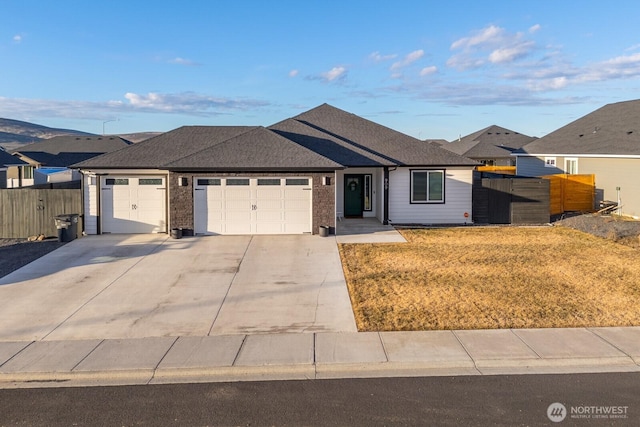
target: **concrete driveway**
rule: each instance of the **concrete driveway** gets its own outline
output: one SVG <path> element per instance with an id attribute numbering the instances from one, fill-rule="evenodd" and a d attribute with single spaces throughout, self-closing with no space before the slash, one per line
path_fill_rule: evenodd
<path id="1" fill-rule="evenodd" d="M 172 336 L 202 336 L 245 333 L 347 331 L 356 332 L 356 327 L 338 253 L 335 239 L 307 235 L 285 236 L 223 236 L 191 237 L 175 240 L 163 235 L 103 235 L 79 239 L 0 279 L 0 341 L 91 339 Z"/>

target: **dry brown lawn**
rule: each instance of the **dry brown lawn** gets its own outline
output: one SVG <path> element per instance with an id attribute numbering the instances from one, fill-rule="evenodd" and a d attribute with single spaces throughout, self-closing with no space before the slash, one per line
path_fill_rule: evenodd
<path id="1" fill-rule="evenodd" d="M 640 250 L 574 230 L 558 227 L 523 228 L 509 227 L 401 230 L 408 244 L 342 244 L 339 248 L 359 331 L 471 329 L 621 326 L 640 325 Z"/>

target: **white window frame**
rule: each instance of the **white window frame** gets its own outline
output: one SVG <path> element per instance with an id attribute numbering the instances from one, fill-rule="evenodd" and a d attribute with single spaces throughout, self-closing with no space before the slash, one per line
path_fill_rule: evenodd
<path id="1" fill-rule="evenodd" d="M 578 174 L 578 158 L 565 158 L 565 173 L 568 174 Z M 569 166 L 572 162 L 575 166 L 574 171 L 570 171 L 570 167 Z"/>
<path id="2" fill-rule="evenodd" d="M 445 191 L 446 171 L 442 169 L 418 169 L 410 171 L 410 204 L 445 204 Z M 414 175 L 417 173 L 427 173 L 426 200 L 414 200 Z M 431 199 L 431 195 L 429 191 L 430 187 L 430 177 L 432 173 L 437 173 L 441 174 L 442 179 L 441 194 L 441 199 Z"/>
<path id="3" fill-rule="evenodd" d="M 545 157 L 544 160 L 545 163 L 544 166 L 550 168 L 555 168 L 556 166 L 556 157 Z"/>

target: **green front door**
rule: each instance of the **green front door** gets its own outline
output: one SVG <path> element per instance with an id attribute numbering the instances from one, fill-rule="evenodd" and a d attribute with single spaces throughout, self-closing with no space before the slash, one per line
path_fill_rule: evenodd
<path id="1" fill-rule="evenodd" d="M 361 217 L 363 210 L 363 175 L 344 175 L 344 217 Z"/>

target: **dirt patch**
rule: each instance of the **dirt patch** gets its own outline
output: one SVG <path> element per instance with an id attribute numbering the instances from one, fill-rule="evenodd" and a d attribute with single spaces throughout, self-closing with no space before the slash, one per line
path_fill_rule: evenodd
<path id="1" fill-rule="evenodd" d="M 566 218 L 554 222 L 554 225 L 566 227 L 585 232 L 595 236 L 610 240 L 638 249 L 640 249 L 640 221 L 629 218 L 624 216 L 612 215 L 585 214 Z"/>
<path id="2" fill-rule="evenodd" d="M 25 239 L 5 239 L 0 238 L 0 278 L 24 266 L 54 250 L 64 245 L 66 242 L 58 242 L 57 239 L 48 239 L 41 241 L 28 241 Z"/>

